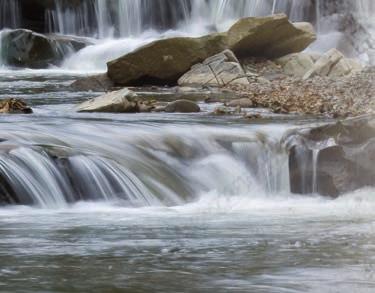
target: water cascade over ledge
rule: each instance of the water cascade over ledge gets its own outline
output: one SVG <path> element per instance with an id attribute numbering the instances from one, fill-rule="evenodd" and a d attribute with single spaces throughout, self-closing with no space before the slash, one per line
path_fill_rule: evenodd
<path id="1" fill-rule="evenodd" d="M 6 129 L 2 129 L 0 135 L 6 140 L 0 144 L 2 151 L 0 157 L 1 193 L 0 202 L 25 204 L 43 207 L 61 207 L 80 200 L 97 201 L 120 201 L 130 206 L 141 206 L 178 205 L 196 200 L 202 195 L 213 192 L 227 196 L 243 194 L 250 196 L 265 196 L 282 192 L 289 193 L 288 154 L 276 137 L 272 138 L 258 131 L 246 131 L 213 127 L 190 127 L 163 127 L 158 130 L 153 127 L 143 127 L 135 131 L 129 128 L 111 127 L 103 125 L 84 126 L 79 123 L 65 128 L 57 137 L 51 129 L 43 127 L 26 131 L 17 131 L 10 135 Z"/>

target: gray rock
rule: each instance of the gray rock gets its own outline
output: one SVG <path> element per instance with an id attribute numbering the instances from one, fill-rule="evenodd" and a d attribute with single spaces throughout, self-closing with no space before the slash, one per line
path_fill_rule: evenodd
<path id="1" fill-rule="evenodd" d="M 180 86 L 210 86 L 223 87 L 232 84 L 248 85 L 249 81 L 242 67 L 233 52 L 229 50 L 226 50 L 222 52 L 206 59 L 203 63 L 199 63 L 194 66 L 177 81 Z"/>

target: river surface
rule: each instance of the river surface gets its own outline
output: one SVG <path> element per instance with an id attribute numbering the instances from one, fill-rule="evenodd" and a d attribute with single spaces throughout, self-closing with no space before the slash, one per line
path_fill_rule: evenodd
<path id="1" fill-rule="evenodd" d="M 76 114 L 73 105 L 97 94 L 86 92 L 72 92 L 67 87 L 78 75 L 60 72 L 2 71 L 0 79 L 0 98 L 15 96 L 24 98 L 36 112 L 31 115 L 5 115 L 0 118 L 0 150 L 7 149 L 0 156 L 0 166 L 6 169 L 15 184 L 26 184 L 20 192 L 35 203 L 33 207 L 17 206 L 0 208 L 0 292 L 375 292 L 375 190 L 365 189 L 332 200 L 315 195 L 307 196 L 291 195 L 285 175 L 287 166 L 283 152 L 277 147 L 286 131 L 312 122 L 294 118 L 267 122 L 246 122 L 233 118 L 214 117 L 206 114 L 212 106 L 203 105 L 203 113 L 191 115 L 139 114 L 134 115 Z M 86 187 L 77 195 L 73 195 L 68 182 L 43 151 L 46 146 L 74 151 L 69 163 L 80 185 Z M 67 195 L 82 199 L 77 202 Z"/>

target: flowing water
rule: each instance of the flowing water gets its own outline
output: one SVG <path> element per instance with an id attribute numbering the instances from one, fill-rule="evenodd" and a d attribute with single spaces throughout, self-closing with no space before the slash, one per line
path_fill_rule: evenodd
<path id="1" fill-rule="evenodd" d="M 112 8 L 102 0 L 82 1 L 81 9 L 73 10 L 61 4 L 46 13 L 49 30 L 98 38 L 95 44 L 66 59 L 61 69 L 36 70 L 10 70 L 2 66 L 0 73 L 0 98 L 17 97 L 25 99 L 34 109 L 33 115 L 2 115 L 0 121 L 0 203 L 10 203 L 14 205 L 0 207 L 0 292 L 373 292 L 375 287 L 375 189 L 362 189 L 333 200 L 315 195 L 298 195 L 290 193 L 287 143 L 284 139 L 287 131 L 315 123 L 312 119 L 274 116 L 267 122 L 247 122 L 234 117 L 225 118 L 207 115 L 215 105 L 201 104 L 203 112 L 198 114 L 77 114 L 73 106 L 99 93 L 71 91 L 68 86 L 75 78 L 105 69 L 105 61 L 134 49 L 157 38 L 178 35 L 199 35 L 216 27 L 221 30 L 240 16 L 286 11 L 296 20 L 305 19 L 310 1 L 230 1 L 175 1 L 173 6 L 164 5 L 169 1 L 111 1 Z M 22 20 L 15 1 L 0 0 L 0 25 L 17 28 Z M 318 190 L 315 171 L 312 178 L 304 178 L 304 190 Z M 358 11 L 372 13 L 373 8 L 368 1 L 358 1 Z M 158 17 L 145 17 L 144 12 L 158 8 Z M 4 7 L 11 8 L 13 13 L 2 15 Z M 107 12 L 113 8 L 126 18 Z M 312 162 L 317 162 L 319 149 L 318 145 Z M 300 164 L 309 164 L 308 160 L 302 156 Z M 319 8 L 314 16 L 324 17 Z"/>
<path id="2" fill-rule="evenodd" d="M 287 131 L 313 122 L 292 118 L 285 121 L 275 117 L 274 123 L 243 123 L 234 118 L 211 117 L 204 112 L 199 114 L 147 114 L 126 115 L 74 113 L 74 104 L 91 97 L 93 93 L 69 91 L 68 85 L 76 76 L 58 71 L 5 71 L 0 79 L 1 97 L 18 96 L 27 100 L 35 110 L 33 115 L 2 116 L 0 126 L 0 172 L 8 181 L 20 202 L 31 206 L 0 207 L 0 292 L 289 292 L 372 292 L 375 286 L 374 263 L 375 211 L 374 190 L 366 189 L 332 200 L 315 195 L 292 195 L 289 191 L 287 156 L 282 138 Z M 209 111 L 211 106 L 202 105 L 204 111 Z"/>

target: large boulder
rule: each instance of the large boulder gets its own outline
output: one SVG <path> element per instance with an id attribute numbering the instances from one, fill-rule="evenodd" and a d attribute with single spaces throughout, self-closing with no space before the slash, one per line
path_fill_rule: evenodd
<path id="1" fill-rule="evenodd" d="M 134 113 L 139 112 L 139 109 L 137 101 L 137 95 L 132 91 L 126 88 L 118 91 L 111 92 L 96 98 L 91 99 L 77 106 L 76 111 L 79 112 L 96 112 L 119 113 Z"/>
<path id="2" fill-rule="evenodd" d="M 61 36 L 54 35 L 48 36 L 33 32 L 33 31 L 22 29 L 3 31 L 0 36 L 1 38 L 1 58 L 6 65 L 18 67 L 39 68 L 46 68 L 52 65 L 59 65 L 67 55 L 84 48 L 88 44 L 85 40 L 73 37 Z"/>
<path id="3" fill-rule="evenodd" d="M 292 24 L 284 14 L 278 14 L 266 17 L 243 18 L 231 27 L 227 33 L 227 39 L 228 47 L 240 58 L 254 56 L 269 58 L 271 59 L 281 57 L 291 53 L 299 52 L 303 50 L 316 40 L 316 35 L 311 24 L 307 23 L 298 23 Z"/>
<path id="4" fill-rule="evenodd" d="M 225 36 L 222 34 L 215 34 L 199 38 L 175 38 L 160 40 L 140 48 L 133 52 L 108 63 L 108 75 L 116 84 L 123 85 L 134 85 L 157 84 L 163 85 L 168 84 L 175 84 L 180 77 L 194 65 L 219 52 L 225 49 Z"/>
<path id="5" fill-rule="evenodd" d="M 222 87 L 235 84 L 248 85 L 249 81 L 244 70 L 233 52 L 229 50 L 226 50 L 218 54 L 208 58 L 203 63 L 199 63 L 194 66 L 177 81 L 180 86 L 192 86 L 197 85 Z"/>
<path id="6" fill-rule="evenodd" d="M 290 53 L 298 52 L 306 48 L 316 38 L 311 26 L 307 24 L 292 24 L 285 15 L 274 15 L 268 17 L 246 18 L 237 22 L 228 32 L 210 35 L 199 38 L 170 38 L 156 41 L 108 63 L 108 75 L 116 84 L 127 86 L 135 85 L 156 84 L 162 85 L 169 84 L 176 84 L 178 79 L 195 65 L 202 62 L 209 57 L 217 54 L 226 49 L 231 49 L 239 58 L 257 56 L 261 57 L 274 58 L 280 57 Z"/>

